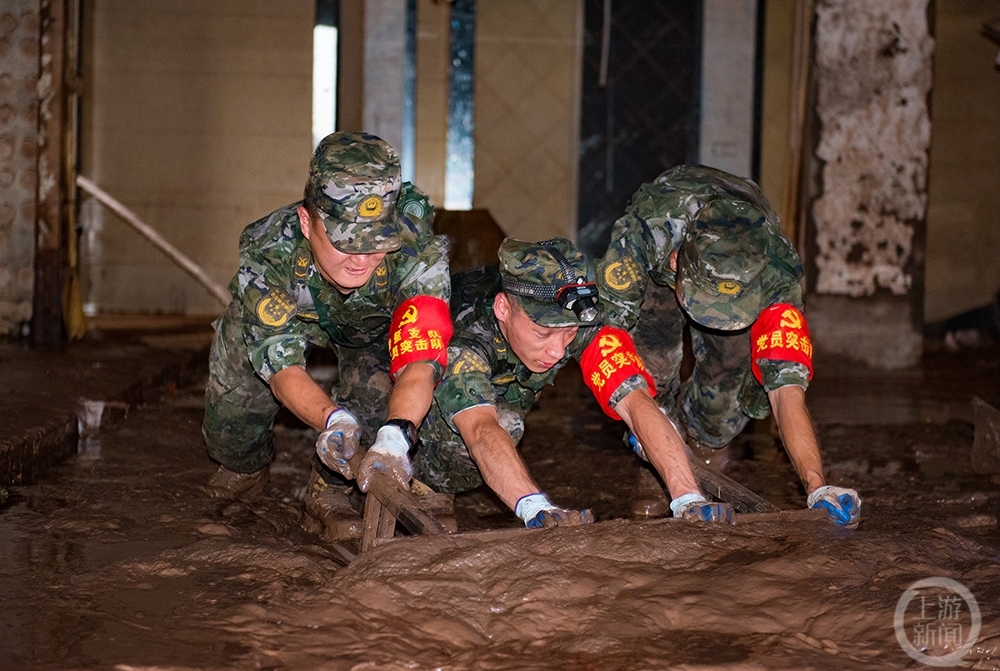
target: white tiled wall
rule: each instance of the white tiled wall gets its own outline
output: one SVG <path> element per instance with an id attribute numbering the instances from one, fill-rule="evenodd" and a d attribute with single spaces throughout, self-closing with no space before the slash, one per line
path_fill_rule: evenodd
<path id="1" fill-rule="evenodd" d="M 89 88 L 85 96 L 82 173 L 123 203 L 221 283 L 225 286 L 237 268 L 237 239 L 244 226 L 280 206 L 301 198 L 311 151 L 311 76 L 314 3 L 310 0 L 257 1 L 227 0 L 103 0 L 90 3 L 92 20 L 85 58 Z M 82 223 L 87 228 L 83 241 L 85 304 L 98 311 L 209 313 L 221 310 L 217 302 L 198 284 L 113 215 L 90 202 L 84 209 Z"/>
<path id="2" fill-rule="evenodd" d="M 477 4 L 475 70 L 475 166 L 474 207 L 488 209 L 506 234 L 534 241 L 554 236 L 575 237 L 580 53 L 582 26 L 582 4 L 573 0 L 505 0 L 501 2 L 481 2 Z"/>

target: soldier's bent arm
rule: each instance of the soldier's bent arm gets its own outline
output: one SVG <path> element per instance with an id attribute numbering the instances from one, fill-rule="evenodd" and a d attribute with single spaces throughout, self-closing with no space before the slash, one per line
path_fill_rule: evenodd
<path id="1" fill-rule="evenodd" d="M 663 414 L 653 399 L 644 388 L 630 393 L 614 408 L 626 423 L 634 436 L 640 441 L 647 457 L 663 479 L 669 491 L 671 499 L 675 499 L 685 494 L 701 492 L 690 466 L 683 441 L 672 424 Z"/>
<path id="2" fill-rule="evenodd" d="M 805 400 L 805 389 L 796 385 L 786 385 L 768 392 L 768 396 L 781 438 L 790 459 L 808 494 L 825 484 L 818 442 Z"/>
<path id="3" fill-rule="evenodd" d="M 278 401 L 304 422 L 320 432 L 326 428 L 326 419 L 336 406 L 329 396 L 308 374 L 303 367 L 294 365 L 282 369 L 270 377 L 269 382 L 272 391 Z"/>
<path id="4" fill-rule="evenodd" d="M 463 410 L 454 416 L 453 421 L 486 483 L 510 509 L 514 510 L 518 500 L 523 496 L 541 491 L 531 477 L 510 436 L 500 425 L 496 409 L 494 405 L 480 405 Z"/>
<path id="5" fill-rule="evenodd" d="M 435 370 L 431 363 L 426 361 L 417 361 L 407 365 L 397 373 L 396 379 L 388 400 L 388 418 L 396 418 L 408 420 L 416 426 L 420 425 L 432 404 L 435 380 Z"/>

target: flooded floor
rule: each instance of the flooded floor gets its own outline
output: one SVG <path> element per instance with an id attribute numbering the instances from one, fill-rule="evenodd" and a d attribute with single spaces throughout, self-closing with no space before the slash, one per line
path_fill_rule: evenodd
<path id="1" fill-rule="evenodd" d="M 38 485 L 12 488 L 0 511 L 0 669 L 498 669 L 902 669 L 922 666 L 903 649 L 899 629 L 918 655 L 941 658 L 967 644 L 963 657 L 971 668 L 1000 669 L 1000 477 L 975 473 L 970 459 L 975 433 L 970 396 L 1000 405 L 1000 348 L 933 356 L 924 371 L 895 374 L 834 370 L 810 394 L 831 483 L 856 487 L 864 501 L 861 527 L 855 533 L 817 522 L 759 522 L 718 529 L 674 520 L 629 521 L 628 497 L 641 464 L 621 442 L 622 426 L 605 419 L 572 369 L 567 369 L 530 414 L 522 451 L 542 486 L 558 504 L 592 508 L 600 522 L 587 527 L 530 531 L 482 490 L 458 497 L 459 536 L 398 538 L 351 560 L 300 527 L 301 502 L 314 434 L 287 420 L 276 428 L 278 448 L 269 496 L 254 505 L 208 499 L 199 488 L 214 470 L 201 445 L 201 388 L 164 389 L 161 402 L 140 406 L 80 445 L 80 456 L 48 472 Z M 784 507 L 803 507 L 805 498 L 766 421 L 739 437 L 729 475 Z M 929 578 L 954 579 L 974 597 L 975 606 L 939 585 L 911 593 L 898 622 L 898 607 L 913 582 Z"/>

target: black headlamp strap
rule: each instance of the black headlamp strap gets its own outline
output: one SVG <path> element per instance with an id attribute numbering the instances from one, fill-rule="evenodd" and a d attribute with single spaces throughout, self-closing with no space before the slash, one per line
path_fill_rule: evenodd
<path id="1" fill-rule="evenodd" d="M 564 276 L 566 283 L 576 283 L 578 280 L 576 273 L 562 252 L 555 245 L 551 239 L 538 243 L 543 246 L 546 247 L 559 264 Z"/>
<path id="2" fill-rule="evenodd" d="M 506 292 L 515 295 L 547 301 L 556 301 L 560 292 L 568 286 L 574 286 L 587 278 L 577 276 L 576 272 L 560 249 L 554 245 L 553 240 L 545 240 L 537 244 L 546 248 L 557 262 L 565 279 L 563 283 L 559 285 L 548 284 L 544 285 L 533 284 L 510 278 L 501 274 L 502 289 Z"/>

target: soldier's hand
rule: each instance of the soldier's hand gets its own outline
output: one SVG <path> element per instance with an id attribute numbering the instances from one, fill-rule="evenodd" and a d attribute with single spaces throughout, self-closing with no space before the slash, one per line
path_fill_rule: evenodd
<path id="1" fill-rule="evenodd" d="M 408 490 L 412 476 L 412 468 L 408 455 L 409 443 L 403 432 L 399 427 L 392 425 L 386 425 L 379 429 L 376 440 L 363 459 L 357 478 L 358 484 L 361 490 L 367 492 L 372 477 L 376 471 L 381 471 L 391 476 L 399 483 L 401 487 Z"/>
<path id="2" fill-rule="evenodd" d="M 577 510 L 562 508 L 552 504 L 544 494 L 539 492 L 521 497 L 515 506 L 515 514 L 522 519 L 528 528 L 536 528 L 562 526 L 574 526 L 594 522 L 594 517 L 590 509 Z"/>
<path id="3" fill-rule="evenodd" d="M 332 470 L 336 471 L 350 480 L 356 476 L 348 461 L 357 453 L 361 434 L 361 429 L 358 421 L 354 415 L 344 408 L 337 408 L 327 417 L 326 430 L 321 432 L 316 442 L 316 452 L 322 463 Z"/>
<path id="4" fill-rule="evenodd" d="M 709 502 L 703 495 L 694 493 L 681 496 L 673 500 L 670 505 L 674 517 L 697 521 L 735 524 L 735 513 L 730 504 L 723 502 Z"/>
<path id="5" fill-rule="evenodd" d="M 807 498 L 807 504 L 809 508 L 818 509 L 825 509 L 835 523 L 850 529 L 856 529 L 860 520 L 861 501 L 856 491 L 852 489 L 842 488 L 829 485 L 825 485 L 814 490 Z"/>

